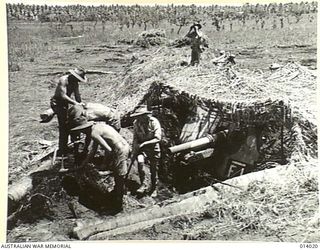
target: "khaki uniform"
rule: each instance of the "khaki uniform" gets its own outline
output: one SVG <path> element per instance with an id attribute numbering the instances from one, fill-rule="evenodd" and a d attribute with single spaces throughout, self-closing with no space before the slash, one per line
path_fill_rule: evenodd
<path id="1" fill-rule="evenodd" d="M 140 144 L 146 141 L 150 140 L 154 138 L 161 140 L 161 126 L 159 121 L 154 117 L 149 117 L 149 118 L 148 122 L 144 123 L 140 123 L 137 119 L 134 123 L 134 141 L 133 145 L 134 149 Z M 152 145 L 144 147 L 147 152 L 156 154 L 160 153 L 160 145 L 161 144 L 157 143 Z"/>
<path id="2" fill-rule="evenodd" d="M 154 117 L 150 117 L 146 122 L 141 122 L 137 119 L 134 123 L 134 129 L 133 150 L 135 153 L 138 152 L 138 168 L 140 179 L 142 185 L 147 186 L 146 181 L 146 173 L 144 165 L 145 161 L 149 163 L 150 167 L 151 177 L 151 187 L 152 191 L 156 188 L 157 176 L 158 167 L 161 154 L 160 149 L 160 144 L 158 143 L 148 145 L 139 150 L 139 145 L 144 142 L 150 140 L 154 138 L 161 140 L 161 126 L 159 121 Z M 139 160 L 143 156 L 143 161 Z"/>

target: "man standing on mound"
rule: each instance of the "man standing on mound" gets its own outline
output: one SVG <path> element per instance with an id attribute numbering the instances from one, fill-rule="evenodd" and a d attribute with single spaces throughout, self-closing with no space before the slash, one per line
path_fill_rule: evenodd
<path id="1" fill-rule="evenodd" d="M 68 141 L 69 129 L 67 123 L 67 116 L 68 104 L 76 105 L 77 104 L 81 104 L 81 97 L 79 91 L 79 87 L 78 83 L 82 82 L 86 83 L 87 81 L 84 70 L 77 68 L 73 70 L 69 70 L 69 74 L 63 76 L 59 78 L 58 84 L 56 88 L 54 96 L 51 98 L 50 103 L 52 109 L 57 115 L 59 127 L 59 148 L 58 155 L 63 156 L 67 154 L 67 145 Z M 70 97 L 74 93 L 75 100 Z"/>
<path id="2" fill-rule="evenodd" d="M 89 122 L 84 116 L 75 119 L 77 120 L 72 122 L 77 126 L 73 128 L 72 127 L 71 131 L 78 131 L 84 133 L 93 140 L 93 144 L 91 149 L 88 155 L 79 168 L 85 167 L 88 163 L 94 156 L 97 150 L 99 145 L 105 150 L 114 154 L 115 156 L 114 174 L 115 184 L 114 190 L 115 192 L 115 211 L 121 211 L 122 207 L 124 191 L 124 186 L 125 176 L 127 173 L 127 161 L 130 149 L 130 147 L 126 140 L 112 127 L 104 123 L 95 123 L 92 121 Z"/>
<path id="3" fill-rule="evenodd" d="M 200 30 L 202 27 L 203 26 L 199 23 L 196 23 L 191 26 L 189 31 L 187 35 L 185 35 L 191 39 L 191 60 L 190 65 L 192 66 L 199 65 L 200 61 L 200 55 L 204 50 L 205 49 L 201 46 L 208 47 L 208 45 L 206 39 L 203 37 L 205 37 Z"/>
<path id="4" fill-rule="evenodd" d="M 137 156 L 138 164 L 138 169 L 141 185 L 137 191 L 139 193 L 144 193 L 148 190 L 148 186 L 146 178 L 146 168 L 145 163 L 148 162 L 150 166 L 151 178 L 151 188 L 150 192 L 152 197 L 157 196 L 157 191 L 156 189 L 158 178 L 157 174 L 159 165 L 160 157 L 160 145 L 159 143 L 161 139 L 161 127 L 160 123 L 156 118 L 152 116 L 152 112 L 148 111 L 146 105 L 142 105 L 130 116 L 135 118 L 134 125 L 133 151 L 133 155 Z"/>

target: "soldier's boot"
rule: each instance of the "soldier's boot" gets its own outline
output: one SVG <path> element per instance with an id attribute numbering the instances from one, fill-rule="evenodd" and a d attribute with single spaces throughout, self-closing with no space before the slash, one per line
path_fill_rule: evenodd
<path id="1" fill-rule="evenodd" d="M 138 169 L 140 181 L 141 185 L 140 186 L 137 190 L 137 193 L 145 193 L 147 191 L 148 187 L 147 181 L 146 179 L 145 164 L 143 163 L 138 163 Z"/>
<path id="2" fill-rule="evenodd" d="M 114 192 L 115 196 L 114 198 L 115 204 L 114 208 L 116 212 L 119 212 L 123 210 L 123 198 L 125 190 L 125 180 L 124 176 L 115 176 L 115 183 Z"/>

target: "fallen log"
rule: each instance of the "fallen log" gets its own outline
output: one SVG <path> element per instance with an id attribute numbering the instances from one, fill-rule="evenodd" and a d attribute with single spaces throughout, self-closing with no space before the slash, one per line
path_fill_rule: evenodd
<path id="1" fill-rule="evenodd" d="M 50 76 L 61 75 L 65 73 L 65 71 L 57 71 L 53 72 L 42 72 L 37 74 L 37 76 Z"/>
<path id="2" fill-rule="evenodd" d="M 300 48 L 310 47 L 313 45 L 311 44 L 295 44 L 295 47 Z"/>
<path id="3" fill-rule="evenodd" d="M 158 205 L 153 206 L 147 209 L 141 209 L 134 213 L 127 215 L 121 214 L 114 218 L 107 221 L 97 220 L 93 222 L 87 221 L 72 230 L 79 239 L 99 240 L 106 239 L 109 237 L 126 233 L 130 233 L 148 228 L 167 219 L 175 217 L 179 215 L 183 215 L 195 213 L 201 213 L 205 211 L 215 202 L 219 202 L 219 196 L 228 194 L 228 193 L 232 192 L 233 187 L 228 186 L 218 183 L 218 184 L 213 185 L 219 189 L 219 195 L 213 188 L 209 187 L 203 188 L 177 197 L 171 200 L 169 204 L 162 207 Z M 269 183 L 269 185 L 274 185 L 271 183 L 277 183 L 277 185 L 285 185 L 288 173 L 287 168 L 280 167 L 252 173 L 233 178 L 226 181 L 225 182 L 231 185 L 237 185 L 244 191 L 250 192 L 250 186 L 257 185 L 262 182 Z M 307 170 L 310 176 L 317 176 L 317 163 L 316 159 L 310 163 L 310 165 Z M 295 168 L 290 168 L 294 171 L 300 171 Z"/>
<path id="4" fill-rule="evenodd" d="M 163 221 L 164 220 L 171 218 L 175 216 L 168 216 L 170 217 L 159 218 L 147 221 L 145 221 L 131 225 L 130 225 L 105 232 L 99 233 L 88 238 L 88 240 L 105 240 L 109 239 L 109 237 L 122 234 L 143 230 L 151 227 L 157 223 L 159 223 Z"/>
<path id="5" fill-rule="evenodd" d="M 277 48 L 293 48 L 296 46 L 294 45 L 276 45 Z"/>
<path id="6" fill-rule="evenodd" d="M 75 36 L 71 37 L 73 36 L 63 37 L 57 38 L 62 41 L 67 40 L 76 39 L 85 37 L 82 35 L 77 35 L 79 36 Z"/>
<path id="7" fill-rule="evenodd" d="M 213 202 L 217 202 L 218 198 L 217 191 L 211 187 L 208 187 L 196 192 L 191 192 L 184 197 L 189 197 L 176 202 L 171 203 L 162 207 L 155 205 L 149 208 L 139 210 L 127 215 L 119 215 L 114 218 L 107 221 L 100 222 L 95 223 L 94 221 L 91 225 L 83 227 L 83 225 L 73 229 L 74 236 L 81 240 L 90 239 L 94 239 L 93 235 L 104 232 L 109 232 L 105 235 L 119 234 L 131 231 L 137 228 L 144 228 L 147 226 L 153 225 L 155 222 L 159 222 L 171 217 L 194 213 L 201 213 L 211 206 Z M 100 236 L 96 236 L 101 238 L 101 233 Z"/>
<path id="8" fill-rule="evenodd" d="M 15 182 L 9 186 L 8 191 L 8 213 L 9 215 L 15 211 L 19 205 L 20 201 L 32 190 L 33 186 L 32 182 L 34 173 L 50 170 L 55 166 L 52 164 L 52 160 L 49 159 L 50 155 L 51 157 L 57 149 L 55 145 L 49 147 L 41 154 L 37 156 L 31 161 L 30 165 L 36 164 L 36 163 L 40 162 L 40 165 L 29 170 L 28 174 L 20 179 L 19 181 Z M 74 142 L 68 143 L 68 148 L 82 140 L 81 138 L 80 140 Z"/>
<path id="9" fill-rule="evenodd" d="M 20 181 L 9 186 L 8 191 L 8 200 L 7 198 L 8 205 L 7 203 L 8 209 L 8 214 L 12 214 L 18 207 L 21 199 L 24 198 L 27 193 L 31 191 L 33 187 L 32 182 L 32 178 L 29 176 L 25 176 L 27 177 L 23 177 Z"/>
<path id="10" fill-rule="evenodd" d="M 39 154 L 33 158 L 29 164 L 30 165 L 32 165 L 40 161 L 42 162 L 42 161 L 46 160 L 51 156 L 52 156 L 54 152 L 56 149 L 56 145 L 52 145 L 54 146 L 48 147 L 46 150 L 45 149 L 43 153 Z"/>
<path id="11" fill-rule="evenodd" d="M 40 166 L 36 168 L 29 171 L 28 176 L 29 176 L 35 173 L 51 170 L 53 167 L 52 162 L 49 158 L 48 160 L 46 160 L 42 162 L 41 162 Z"/>
<path id="12" fill-rule="evenodd" d="M 108 71 L 95 70 L 89 69 L 90 70 L 86 70 L 86 74 L 116 74 L 116 72 Z M 43 72 L 36 74 L 39 76 L 46 76 L 57 75 L 61 75 L 67 73 L 64 71 L 55 71 L 53 72 Z"/>
<path id="13" fill-rule="evenodd" d="M 31 190 L 32 188 L 32 178 L 29 176 L 25 176 L 27 177 L 23 177 L 21 180 L 16 183 L 9 186 L 8 191 L 8 199 L 14 202 L 18 202 L 21 198 L 25 196 L 25 194 Z"/>
<path id="14" fill-rule="evenodd" d="M 89 69 L 91 70 L 86 70 L 86 74 L 114 74 L 117 72 L 107 71 L 93 70 Z"/>

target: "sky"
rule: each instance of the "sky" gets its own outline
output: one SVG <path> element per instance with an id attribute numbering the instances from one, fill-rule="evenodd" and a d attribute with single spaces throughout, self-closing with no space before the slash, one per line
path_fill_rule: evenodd
<path id="1" fill-rule="evenodd" d="M 100 5 L 109 5 L 113 4 L 126 5 L 140 4 L 141 5 L 166 5 L 174 3 L 176 5 L 189 5 L 193 4 L 198 5 L 223 5 L 240 6 L 246 3 L 255 4 L 260 3 L 258 4 L 280 3 L 290 3 L 288 2 L 299 3 L 303 1 L 297 0 L 238 0 L 200 0 L 196 1 L 192 0 L 157 0 L 157 2 L 149 0 L 90 0 L 86 1 L 82 0 L 11 0 L 7 2 L 15 4 L 19 3 L 45 5 L 43 4 L 52 5 L 70 5 L 74 4 L 89 5 L 99 6 Z M 302 2 L 308 2 L 304 1 Z M 309 2 L 313 1 L 308 1 Z"/>

